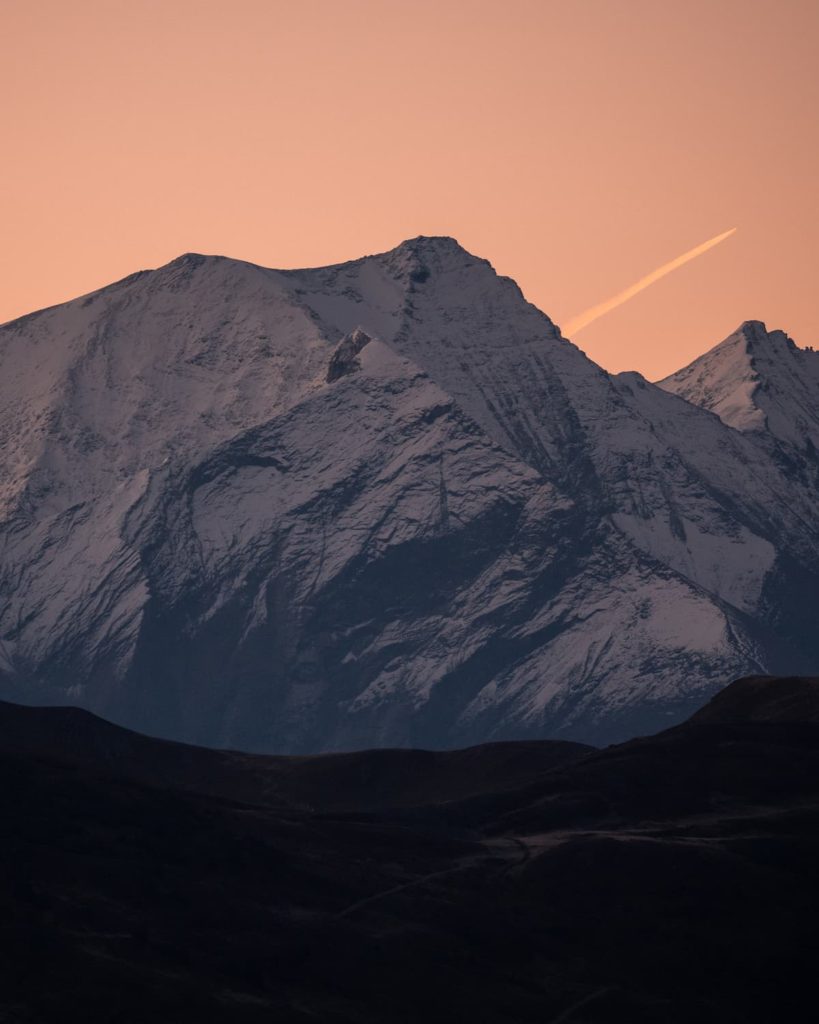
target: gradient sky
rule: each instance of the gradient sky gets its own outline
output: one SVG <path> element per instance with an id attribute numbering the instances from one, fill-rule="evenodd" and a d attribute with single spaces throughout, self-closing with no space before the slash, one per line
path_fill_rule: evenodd
<path id="1" fill-rule="evenodd" d="M 0 321 L 63 300 L 188 251 L 219 253 L 278 267 L 318 265 L 383 250 L 417 234 L 448 234 L 518 281 L 527 296 L 559 323 L 610 297 L 677 255 L 734 226 L 737 234 L 585 329 L 577 343 L 611 371 L 635 367 L 653 379 L 680 367 L 751 317 L 786 330 L 802 345 L 819 343 L 817 288 L 819 221 L 819 3 L 815 0 L 343 0 L 75 0 L 0 0 L 0 223 L 4 232 L 0 270 Z"/>

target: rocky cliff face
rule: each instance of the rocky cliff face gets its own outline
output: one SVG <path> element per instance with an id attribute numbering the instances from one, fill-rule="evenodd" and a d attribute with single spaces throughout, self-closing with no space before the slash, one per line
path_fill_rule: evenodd
<path id="1" fill-rule="evenodd" d="M 314 271 L 274 271 L 218 257 L 187 256 L 84 297 L 0 327 L 0 599 L 0 688 L 6 697 L 33 703 L 72 701 L 149 732 L 200 742 L 282 752 L 380 745 L 448 746 L 491 738 L 547 735 L 603 741 L 670 723 L 697 706 L 731 676 L 753 671 L 807 671 L 819 655 L 805 598 L 819 593 L 817 482 L 762 437 L 633 374 L 609 376 L 569 343 L 512 283 L 447 238 L 418 238 L 384 254 Z"/>

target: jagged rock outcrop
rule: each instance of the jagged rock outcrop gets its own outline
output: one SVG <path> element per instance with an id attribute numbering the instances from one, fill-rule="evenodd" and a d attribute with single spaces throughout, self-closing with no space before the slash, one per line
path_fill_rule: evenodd
<path id="1" fill-rule="evenodd" d="M 329 384 L 343 376 L 361 369 L 361 365 L 358 356 L 362 350 L 372 339 L 361 329 L 357 328 L 341 341 L 333 353 L 328 367 L 326 379 Z"/>

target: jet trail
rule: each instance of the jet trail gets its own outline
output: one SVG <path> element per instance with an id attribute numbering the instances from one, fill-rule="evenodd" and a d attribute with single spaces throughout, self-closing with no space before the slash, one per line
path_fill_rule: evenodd
<path id="1" fill-rule="evenodd" d="M 678 257 L 668 262 L 641 278 L 637 282 L 605 301 L 593 306 L 570 320 L 563 329 L 564 336 L 571 337 L 597 319 L 630 299 L 663 277 L 711 249 L 732 235 L 737 229 L 733 228 L 695 247 Z"/>

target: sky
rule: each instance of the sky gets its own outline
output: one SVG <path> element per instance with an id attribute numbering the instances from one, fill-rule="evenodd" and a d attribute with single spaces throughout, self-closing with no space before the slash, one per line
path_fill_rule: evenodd
<path id="1" fill-rule="evenodd" d="M 564 325 L 707 239 L 736 228 L 735 234 L 576 333 L 579 346 L 609 370 L 637 369 L 654 380 L 689 362 L 749 318 L 786 330 L 801 346 L 818 344 L 819 183 L 819 4 L 814 0 L 417 0 L 127 0 L 0 0 L 0 321 L 79 295 L 140 269 L 161 265 L 186 251 L 223 254 L 275 267 L 317 266 L 386 250 L 417 234 L 449 234 L 519 283 L 528 299 Z"/>

